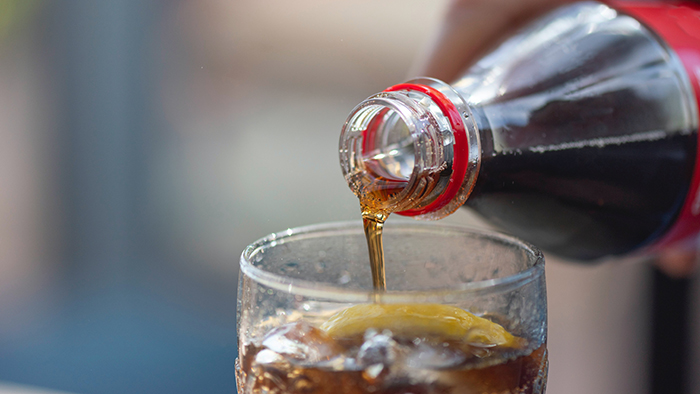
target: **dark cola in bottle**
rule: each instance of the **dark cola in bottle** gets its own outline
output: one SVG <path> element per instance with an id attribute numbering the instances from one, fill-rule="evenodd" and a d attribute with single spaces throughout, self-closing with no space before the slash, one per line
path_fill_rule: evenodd
<path id="1" fill-rule="evenodd" d="M 584 2 L 561 7 L 532 23 L 475 63 L 464 75 L 451 83 L 422 77 L 390 88 L 363 101 L 352 111 L 340 135 L 340 161 L 346 179 L 363 204 L 363 212 L 384 217 L 391 212 L 423 219 L 440 219 L 465 205 L 503 229 L 565 258 L 593 260 L 613 255 L 647 253 L 693 243 L 700 228 L 700 168 L 698 152 L 698 99 L 700 92 L 700 5 L 691 3 L 612 3 Z"/>

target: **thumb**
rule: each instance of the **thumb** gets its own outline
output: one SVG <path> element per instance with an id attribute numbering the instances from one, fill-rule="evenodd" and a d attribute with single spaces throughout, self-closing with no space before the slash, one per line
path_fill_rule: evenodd
<path id="1" fill-rule="evenodd" d="M 656 266 L 667 275 L 674 278 L 678 278 L 687 277 L 691 275 L 697 270 L 699 255 L 697 250 L 685 250 L 673 250 L 662 253 L 655 261 Z"/>

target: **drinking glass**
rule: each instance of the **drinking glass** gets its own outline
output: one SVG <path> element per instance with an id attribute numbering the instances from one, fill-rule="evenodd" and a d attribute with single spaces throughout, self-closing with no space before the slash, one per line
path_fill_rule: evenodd
<path id="1" fill-rule="evenodd" d="M 389 221 L 384 230 L 387 292 L 375 292 L 373 288 L 365 236 L 361 222 L 331 223 L 291 229 L 265 237 L 248 246 L 241 256 L 237 311 L 239 357 L 236 361 L 236 376 L 239 393 L 544 393 L 547 379 L 547 318 L 544 258 L 537 248 L 507 235 L 442 224 Z"/>

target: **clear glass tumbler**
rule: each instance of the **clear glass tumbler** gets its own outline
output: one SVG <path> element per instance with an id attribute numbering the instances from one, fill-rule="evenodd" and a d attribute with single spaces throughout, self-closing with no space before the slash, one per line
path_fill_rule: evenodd
<path id="1" fill-rule="evenodd" d="M 537 248 L 512 237 L 460 227 L 412 222 L 388 223 L 384 231 L 387 291 L 379 294 L 373 290 L 366 241 L 361 222 L 345 222 L 292 229 L 265 237 L 248 246 L 241 256 L 237 316 L 239 355 L 235 366 L 239 393 L 544 393 L 547 375 L 547 318 L 544 258 Z"/>

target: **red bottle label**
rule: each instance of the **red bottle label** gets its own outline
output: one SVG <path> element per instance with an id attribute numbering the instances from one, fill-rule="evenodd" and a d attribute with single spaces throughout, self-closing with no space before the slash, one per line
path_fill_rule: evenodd
<path id="1" fill-rule="evenodd" d="M 669 3 L 643 2 L 622 2 L 610 1 L 610 5 L 620 11 L 633 17 L 658 34 L 674 51 L 683 64 L 695 94 L 697 108 L 700 108 L 700 4 L 686 1 Z M 700 140 L 696 156 L 693 177 L 684 204 L 676 221 L 665 235 L 652 246 L 652 250 L 659 250 L 687 242 L 695 246 L 700 232 Z"/>

